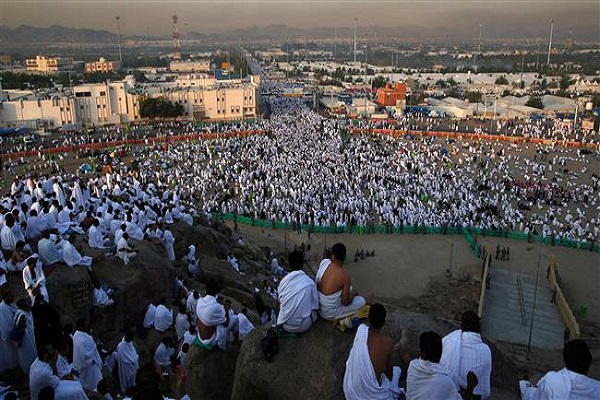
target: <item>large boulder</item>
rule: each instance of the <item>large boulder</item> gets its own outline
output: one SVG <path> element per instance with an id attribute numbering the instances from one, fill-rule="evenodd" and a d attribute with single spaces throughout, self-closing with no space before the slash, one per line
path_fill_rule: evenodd
<path id="1" fill-rule="evenodd" d="M 252 293 L 252 289 L 243 276 L 232 268 L 232 266 L 227 261 L 211 258 L 213 259 L 206 259 L 202 264 L 198 276 L 198 280 L 203 283 L 210 279 L 215 280 L 219 283 L 222 288 L 228 287 Z"/>
<path id="2" fill-rule="evenodd" d="M 230 398 L 239 350 L 235 347 L 230 350 L 225 351 L 215 350 L 209 351 L 192 345 L 185 360 L 186 380 L 186 393 L 194 400 L 221 400 Z"/>
<path id="3" fill-rule="evenodd" d="M 71 268 L 63 264 L 57 264 L 53 266 L 46 268 L 47 272 L 46 274 L 47 286 L 50 302 L 57 310 L 61 316 L 64 323 L 69 323 L 74 324 L 78 318 L 91 316 L 92 307 L 92 292 L 93 288 L 91 275 L 87 268 L 79 267 Z"/>
<path id="4" fill-rule="evenodd" d="M 228 246 L 229 242 L 228 237 L 211 228 L 201 225 L 191 226 L 183 222 L 179 222 L 170 226 L 171 230 L 176 239 L 174 246 L 177 257 L 182 257 L 189 245 L 194 244 L 197 248 L 197 253 L 209 257 L 214 257 L 219 253 L 218 249 L 221 244 Z"/>
<path id="5" fill-rule="evenodd" d="M 313 325 L 309 331 L 297 337 L 279 340 L 279 352 L 269 364 L 265 359 L 260 345 L 266 328 L 262 327 L 256 330 L 243 342 L 235 372 L 232 400 L 253 399 L 343 399 L 342 386 L 345 363 L 354 335 L 336 331 L 330 322 L 320 320 Z"/>
<path id="6" fill-rule="evenodd" d="M 139 254 L 126 265 L 117 257 L 108 257 L 95 264 L 93 274 L 101 281 L 116 291 L 112 297 L 116 304 L 109 307 L 95 309 L 92 324 L 95 334 L 106 342 L 114 343 L 120 340 L 121 330 L 125 327 L 138 323 L 143 319 L 145 307 L 152 302 L 156 302 L 162 298 L 170 299 L 173 295 L 175 279 L 178 272 L 160 251 L 151 242 L 134 242 Z"/>
<path id="7" fill-rule="evenodd" d="M 243 342 L 236 368 L 232 400 L 251 399 L 301 399 L 305 398 L 326 399 L 343 399 L 343 380 L 345 365 L 354 336 L 354 332 L 338 332 L 330 321 L 319 320 L 306 332 L 294 338 L 279 339 L 279 354 L 275 356 L 271 363 L 266 362 L 259 343 L 265 334 L 266 327 L 261 327 L 254 332 Z M 418 338 L 422 331 L 433 330 L 443 336 L 454 328 L 451 324 L 424 315 L 397 311 L 388 314 L 387 322 L 382 333 L 391 337 L 397 344 L 393 360 L 399 364 L 401 350 L 407 350 L 413 357 L 419 354 Z"/>

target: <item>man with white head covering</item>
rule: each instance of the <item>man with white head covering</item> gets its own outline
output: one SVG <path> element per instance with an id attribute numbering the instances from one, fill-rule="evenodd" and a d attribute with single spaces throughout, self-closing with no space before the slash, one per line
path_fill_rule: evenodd
<path id="1" fill-rule="evenodd" d="M 162 298 L 159 303 L 159 304 L 156 308 L 155 312 L 153 325 L 156 330 L 160 332 L 164 332 L 169 329 L 173 322 L 173 315 L 171 310 L 166 305 L 166 299 Z"/>
<path id="2" fill-rule="evenodd" d="M 77 323 L 77 329 L 73 336 L 73 367 L 79 374 L 79 379 L 82 385 L 86 390 L 95 391 L 99 382 L 102 378 L 102 374 L 101 370 L 103 364 L 94 339 L 89 332 L 89 324 L 86 318 L 81 318 Z"/>
<path id="3" fill-rule="evenodd" d="M 254 330 L 254 326 L 251 321 L 247 317 L 247 309 L 243 308 L 239 314 L 237 314 L 238 320 L 238 334 L 240 339 L 244 339 L 247 336 Z"/>
<path id="4" fill-rule="evenodd" d="M 118 345 L 116 350 L 118 362 L 118 371 L 121 393 L 126 393 L 128 388 L 135 386 L 136 377 L 139 366 L 139 355 L 133 342 L 134 334 L 134 330 L 128 330 L 122 340 Z"/>
<path id="5" fill-rule="evenodd" d="M 60 241 L 58 245 L 61 251 L 63 260 L 69 267 L 73 267 L 77 265 L 83 266 L 91 269 L 93 260 L 92 256 L 82 256 L 79 252 L 73 245 L 70 240 L 74 240 L 75 236 L 71 236 L 68 241 L 64 239 Z"/>
<path id="6" fill-rule="evenodd" d="M 225 310 L 224 306 L 217 301 L 216 297 L 219 291 L 218 283 L 212 279 L 207 281 L 206 286 L 206 296 L 199 298 L 196 307 L 198 339 L 201 346 L 210 349 L 218 347 L 224 351 L 227 347 L 227 337 L 229 321 L 229 313 Z"/>
<path id="7" fill-rule="evenodd" d="M 170 230 L 166 227 L 165 228 L 162 239 L 163 244 L 165 248 L 167 254 L 167 258 L 172 262 L 176 261 L 175 260 L 175 256 L 174 245 L 175 239 L 173 235 Z"/>

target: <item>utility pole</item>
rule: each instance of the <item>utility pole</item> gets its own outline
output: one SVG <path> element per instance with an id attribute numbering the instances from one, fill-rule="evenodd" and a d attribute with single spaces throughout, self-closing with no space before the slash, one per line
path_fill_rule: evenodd
<path id="1" fill-rule="evenodd" d="M 536 276 L 536 280 L 534 290 L 531 321 L 528 340 L 526 358 L 529 359 L 533 331 L 533 327 L 536 307 L 537 294 L 539 279 L 539 273 L 541 260 L 542 246 L 543 241 L 540 238 L 540 243 L 538 255 L 537 269 Z"/>
<path id="2" fill-rule="evenodd" d="M 120 68 L 123 68 L 122 53 L 121 42 L 120 23 L 120 18 L 119 16 L 115 16 L 116 20 L 118 37 L 118 46 L 119 54 Z"/>
<path id="3" fill-rule="evenodd" d="M 334 23 L 334 61 L 337 57 L 337 27 Z"/>
<path id="4" fill-rule="evenodd" d="M 551 22 L 550 33 L 548 51 L 547 59 L 547 63 L 548 67 L 550 65 L 550 61 L 552 45 L 553 31 L 554 21 L 552 20 Z"/>
<path id="5" fill-rule="evenodd" d="M 357 19 L 355 16 L 354 21 L 354 56 L 353 60 L 355 64 L 356 63 L 357 55 Z"/>
<path id="6" fill-rule="evenodd" d="M 478 53 L 481 58 L 482 44 L 482 29 L 483 25 L 481 24 L 479 24 L 479 36 L 478 49 Z"/>

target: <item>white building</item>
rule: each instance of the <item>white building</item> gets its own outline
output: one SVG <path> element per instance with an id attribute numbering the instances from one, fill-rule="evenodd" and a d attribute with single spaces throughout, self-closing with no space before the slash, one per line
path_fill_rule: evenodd
<path id="1" fill-rule="evenodd" d="M 139 108 L 139 96 L 129 92 L 131 85 L 128 81 L 78 85 L 73 89 L 73 93 L 75 101 L 75 107 L 76 121 L 81 123 L 85 126 L 100 125 L 110 123 L 119 123 L 136 121 L 140 119 Z"/>
<path id="2" fill-rule="evenodd" d="M 170 61 L 170 70 L 176 72 L 207 72 L 211 70 L 211 65 L 210 60 L 197 60 L 193 61 L 190 60 L 186 61 Z"/>
<path id="3" fill-rule="evenodd" d="M 151 97 L 163 97 L 174 103 L 179 103 L 183 105 L 187 117 L 196 120 L 233 120 L 249 118 L 256 118 L 259 112 L 258 107 L 260 103 L 260 94 L 259 85 L 252 82 L 240 84 L 221 84 L 206 88 L 189 87 L 178 89 L 173 89 L 165 93 L 157 93 Z"/>
<path id="4" fill-rule="evenodd" d="M 17 127 L 26 126 L 35 129 L 46 128 L 51 129 L 75 123 L 75 118 L 74 111 L 75 109 L 73 97 L 64 97 L 54 96 L 48 99 L 23 99 L 2 102 L 0 105 L 0 126 L 5 127 Z"/>
<path id="5" fill-rule="evenodd" d="M 43 56 L 38 56 L 33 59 L 26 59 L 26 66 L 27 70 L 31 71 L 48 72 L 53 72 L 73 69 L 73 59 L 69 57 L 53 57 L 47 58 Z"/>
<path id="6" fill-rule="evenodd" d="M 90 62 L 85 62 L 85 71 L 88 73 L 95 73 L 99 72 L 103 73 L 114 72 L 118 71 L 120 68 L 120 63 L 117 61 L 108 61 L 101 57 L 98 61 Z"/>

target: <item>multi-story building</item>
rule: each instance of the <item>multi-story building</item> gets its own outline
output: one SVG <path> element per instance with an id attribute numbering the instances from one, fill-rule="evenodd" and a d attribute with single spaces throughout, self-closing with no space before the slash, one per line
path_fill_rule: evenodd
<path id="1" fill-rule="evenodd" d="M 26 67 L 28 71 L 51 72 L 69 70 L 73 68 L 73 59 L 69 57 L 57 58 L 59 57 L 53 57 L 47 58 L 43 56 L 38 56 L 34 59 L 26 59 Z"/>
<path id="2" fill-rule="evenodd" d="M 0 104 L 0 126 L 5 127 L 17 127 L 26 126 L 33 129 L 46 128 L 51 129 L 75 123 L 75 117 L 74 113 L 75 107 L 73 97 L 66 97 L 54 96 L 46 99 L 30 99 L 24 98 L 13 101 L 5 101 Z"/>
<path id="3" fill-rule="evenodd" d="M 131 84 L 125 81 L 103 83 L 79 85 L 73 88 L 73 93 L 75 101 L 75 111 L 76 121 L 85 126 L 100 125 L 110 123 L 119 123 L 136 121 L 140 119 L 139 108 L 139 96 L 129 92 Z"/>
<path id="4" fill-rule="evenodd" d="M 12 61 L 12 58 L 10 54 L 0 54 L 0 65 L 10 65 Z"/>
<path id="5" fill-rule="evenodd" d="M 406 104 L 406 83 L 396 83 L 392 85 L 387 84 L 377 90 L 376 102 L 379 106 L 384 107 L 396 107 L 403 108 Z"/>
<path id="6" fill-rule="evenodd" d="M 218 85 L 204 89 L 193 88 L 177 89 L 172 90 L 166 93 L 159 94 L 155 94 L 154 97 L 162 96 L 174 103 L 179 103 L 183 105 L 187 117 L 196 120 L 233 120 L 257 117 L 260 92 L 258 85 L 253 82 L 238 84 L 226 84 Z"/>
<path id="7" fill-rule="evenodd" d="M 163 97 L 172 102 L 182 104 L 187 118 L 195 120 L 233 120 L 257 117 L 259 113 L 260 95 L 259 85 L 252 79 L 248 82 L 231 82 L 214 84 L 214 78 L 211 85 L 197 87 L 193 85 L 179 86 L 172 85 L 154 88 L 147 88 L 136 86 L 132 78 L 123 81 L 78 85 L 72 88 L 72 92 L 45 94 L 39 99 L 33 92 L 10 100 L 0 101 L 0 126 L 10 127 L 19 126 L 28 126 L 34 129 L 70 126 L 94 126 L 132 122 L 140 120 L 140 96 Z"/>
<path id="8" fill-rule="evenodd" d="M 170 61 L 170 70 L 176 72 L 207 72 L 211 70 L 211 65 L 210 60 L 197 60 L 193 61 Z"/>
<path id="9" fill-rule="evenodd" d="M 117 61 L 108 61 L 101 57 L 98 61 L 90 62 L 85 62 L 85 72 L 90 73 L 103 72 L 101 73 L 115 72 L 120 69 L 120 63 Z"/>

